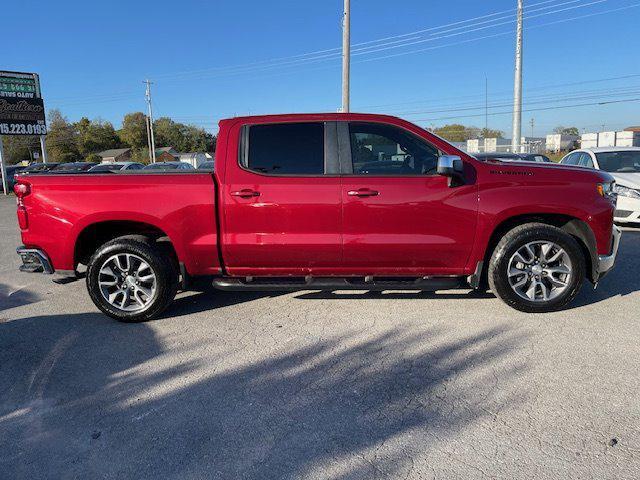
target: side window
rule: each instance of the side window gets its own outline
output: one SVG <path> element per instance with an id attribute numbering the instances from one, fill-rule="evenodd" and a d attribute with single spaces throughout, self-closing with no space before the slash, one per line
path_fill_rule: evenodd
<path id="1" fill-rule="evenodd" d="M 353 173 L 357 175 L 430 175 L 435 174 L 439 152 L 436 148 L 418 137 L 402 129 L 388 125 L 369 123 L 351 123 L 349 127 Z"/>
<path id="2" fill-rule="evenodd" d="M 589 154 L 585 152 L 580 153 L 579 166 L 588 167 L 588 168 L 592 168 L 594 167 L 593 162 Z"/>
<path id="3" fill-rule="evenodd" d="M 322 175 L 324 171 L 324 123 L 290 123 L 288 124 L 278 124 L 256 125 L 250 126 L 244 141 L 246 150 L 241 158 L 241 162 L 244 167 L 256 172 L 265 174 L 288 175 Z"/>
<path id="4" fill-rule="evenodd" d="M 580 153 L 579 152 L 577 153 L 572 153 L 567 156 L 562 162 L 563 164 L 572 165 L 577 165 L 579 158 Z"/>

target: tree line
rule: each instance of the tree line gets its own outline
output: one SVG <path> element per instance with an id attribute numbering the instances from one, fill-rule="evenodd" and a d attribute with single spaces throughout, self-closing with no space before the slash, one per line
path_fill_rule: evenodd
<path id="1" fill-rule="evenodd" d="M 121 129 L 116 130 L 112 123 L 99 119 L 91 120 L 85 117 L 76 122 L 71 122 L 58 110 L 51 110 L 48 114 L 48 134 L 46 138 L 46 147 L 49 161 L 54 162 L 91 161 L 100 161 L 99 152 L 110 149 L 125 148 L 132 148 L 132 161 L 148 162 L 149 156 L 146 117 L 142 112 L 129 113 L 124 116 Z M 170 146 L 180 152 L 215 152 L 216 136 L 199 127 L 176 122 L 167 116 L 154 120 L 154 135 L 156 147 Z M 38 136 L 3 136 L 4 152 L 8 163 L 12 164 L 33 159 L 33 153 L 41 151 Z"/>
<path id="2" fill-rule="evenodd" d="M 470 139 L 481 138 L 504 138 L 504 132 L 497 130 L 485 128 L 480 128 L 472 126 L 467 126 L 460 124 L 449 124 L 441 127 L 433 128 L 433 133 L 451 142 L 463 142 Z M 552 131 L 558 134 L 579 135 L 578 127 L 572 127 L 558 126 Z"/>

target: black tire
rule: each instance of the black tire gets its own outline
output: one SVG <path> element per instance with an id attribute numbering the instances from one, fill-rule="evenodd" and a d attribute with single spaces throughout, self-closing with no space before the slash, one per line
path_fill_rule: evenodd
<path id="1" fill-rule="evenodd" d="M 159 315 L 171 304 L 176 294 L 178 285 L 178 273 L 173 259 L 167 250 L 150 239 L 140 236 L 119 237 L 104 244 L 94 253 L 88 264 L 86 279 L 87 290 L 94 304 L 103 312 L 109 316 L 123 322 L 137 322 L 149 320 Z M 117 254 L 132 254 L 143 259 L 149 266 L 155 275 L 156 287 L 156 292 L 151 301 L 140 311 L 128 311 L 120 309 L 110 303 L 104 298 L 99 285 L 100 270 L 106 261 Z"/>
<path id="2" fill-rule="evenodd" d="M 510 230 L 500 241 L 495 248 L 489 262 L 488 275 L 489 286 L 494 294 L 511 307 L 524 312 L 533 313 L 542 313 L 560 310 L 577 296 L 584 281 L 586 268 L 586 263 L 583 251 L 576 239 L 559 228 L 544 223 L 527 223 Z M 508 275 L 509 261 L 516 252 L 529 242 L 546 241 L 555 243 L 567 253 L 571 262 L 571 274 L 566 289 L 553 299 L 533 301 L 525 299 L 519 295 L 510 284 Z"/>

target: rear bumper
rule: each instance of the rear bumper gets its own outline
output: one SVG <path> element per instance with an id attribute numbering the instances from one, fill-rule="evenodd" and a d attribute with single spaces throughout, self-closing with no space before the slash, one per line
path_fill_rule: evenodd
<path id="1" fill-rule="evenodd" d="M 598 278 L 602 277 L 612 269 L 615 263 L 622 233 L 622 232 L 618 227 L 614 225 L 612 235 L 612 248 L 610 254 L 606 255 L 598 255 Z"/>
<path id="2" fill-rule="evenodd" d="M 38 273 L 53 274 L 54 270 L 48 257 L 45 252 L 39 249 L 22 246 L 17 248 L 17 252 L 20 256 L 22 260 L 22 264 L 19 268 L 20 271 L 30 273 Z"/>

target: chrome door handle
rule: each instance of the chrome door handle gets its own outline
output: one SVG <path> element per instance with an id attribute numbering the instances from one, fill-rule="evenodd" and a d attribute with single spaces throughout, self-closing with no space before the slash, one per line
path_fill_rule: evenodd
<path id="1" fill-rule="evenodd" d="M 347 195 L 352 196 L 363 197 L 378 196 L 380 192 L 366 188 L 362 188 L 358 190 L 351 190 L 347 192 Z"/>
<path id="2" fill-rule="evenodd" d="M 254 190 L 248 189 L 243 189 L 243 190 L 231 192 L 231 196 L 239 197 L 244 198 L 249 198 L 256 197 L 260 196 L 260 192 Z"/>

